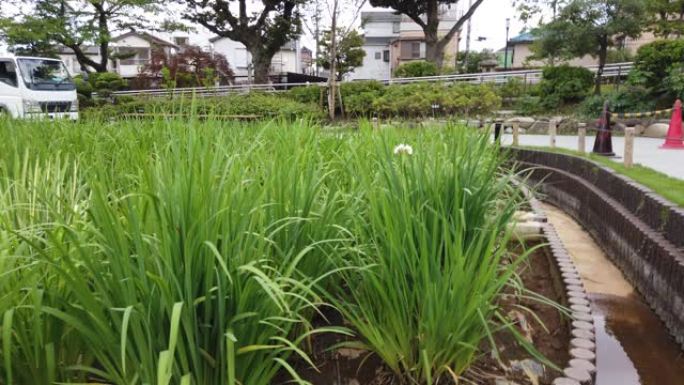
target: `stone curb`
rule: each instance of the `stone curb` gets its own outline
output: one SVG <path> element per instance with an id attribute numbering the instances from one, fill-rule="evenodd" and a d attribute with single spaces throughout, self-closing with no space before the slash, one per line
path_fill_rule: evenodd
<path id="1" fill-rule="evenodd" d="M 546 194 L 545 198 L 562 209 L 585 227 L 632 284 L 643 296 L 648 304 L 665 324 L 676 341 L 684 348 L 684 241 L 684 211 L 648 189 L 611 170 L 579 157 L 547 152 L 514 148 L 510 152 L 518 161 L 519 168 L 530 168 L 529 180 L 540 185 L 540 190 Z"/>
<path id="2" fill-rule="evenodd" d="M 553 385 L 593 385 L 596 370 L 595 361 L 596 357 L 595 332 L 592 310 L 583 283 L 575 266 L 553 225 L 546 219 L 542 228 L 546 239 L 549 244 L 548 249 L 552 255 L 552 259 L 561 276 L 565 299 L 565 304 L 571 309 L 571 324 L 570 359 L 561 376 L 553 380 Z M 540 218 L 548 218 L 543 208 L 538 200 L 528 193 L 528 197 L 531 208 Z"/>

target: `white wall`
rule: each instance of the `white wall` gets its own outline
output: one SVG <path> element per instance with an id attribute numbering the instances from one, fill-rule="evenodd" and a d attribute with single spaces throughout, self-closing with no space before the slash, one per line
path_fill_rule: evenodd
<path id="1" fill-rule="evenodd" d="M 389 46 L 378 46 L 364 45 L 363 48 L 366 53 L 361 67 L 358 67 L 349 75 L 352 80 L 369 80 L 371 79 L 378 80 L 390 79 L 390 63 L 383 60 L 383 51 L 389 50 Z M 379 53 L 379 59 L 376 59 L 376 53 Z"/>
<path id="2" fill-rule="evenodd" d="M 248 76 L 248 66 L 251 62 L 251 54 L 248 52 L 243 44 L 226 38 L 222 38 L 213 42 L 213 48 L 215 52 L 224 55 L 227 59 L 236 76 L 240 77 L 244 76 Z"/>

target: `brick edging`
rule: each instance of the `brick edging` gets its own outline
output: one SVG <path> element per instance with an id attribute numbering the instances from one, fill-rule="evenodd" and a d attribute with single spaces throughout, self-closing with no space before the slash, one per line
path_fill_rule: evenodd
<path id="1" fill-rule="evenodd" d="M 643 296 L 648 304 L 665 324 L 678 343 L 684 347 L 684 254 L 677 244 L 670 241 L 675 235 L 676 209 L 673 204 L 644 187 L 614 172 L 582 158 L 553 153 L 519 149 L 510 152 L 519 160 L 518 169 L 529 169 L 529 179 L 538 183 L 540 190 L 546 194 L 545 198 L 573 217 L 589 231 L 616 266 L 620 268 L 630 282 Z M 679 228 L 679 241 L 684 243 L 684 224 Z M 664 209 L 675 211 L 674 216 L 662 214 Z M 593 182 L 584 178 L 588 173 Z"/>
<path id="2" fill-rule="evenodd" d="M 552 257 L 552 262 L 561 276 L 565 303 L 571 311 L 571 338 L 569 353 L 570 359 L 563 371 L 563 375 L 553 380 L 553 385 L 593 385 L 596 371 L 595 358 L 596 360 L 595 329 L 591 307 L 583 282 L 571 258 L 561 240 L 554 226 L 548 221 L 547 216 L 541 204 L 533 195 L 528 193 L 528 201 L 533 212 L 545 222 L 542 228 L 546 240 L 549 244 L 548 248 Z"/>

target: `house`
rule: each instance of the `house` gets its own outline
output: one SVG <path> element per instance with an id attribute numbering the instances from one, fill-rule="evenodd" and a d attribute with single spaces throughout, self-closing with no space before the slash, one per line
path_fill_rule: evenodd
<path id="1" fill-rule="evenodd" d="M 398 15 L 391 11 L 370 11 L 362 13 L 361 17 L 365 42 L 363 48 L 366 52 L 362 67 L 357 67 L 351 75 L 351 79 L 374 79 L 379 80 L 391 78 L 393 72 L 398 66 L 407 62 L 426 59 L 426 47 L 424 34 L 422 28 L 407 16 Z M 445 36 L 457 21 L 458 17 L 457 11 L 443 8 L 439 28 L 439 36 Z M 459 33 L 456 33 L 447 46 L 445 60 L 454 60 L 458 51 Z"/>
<path id="2" fill-rule="evenodd" d="M 110 42 L 111 59 L 108 65 L 108 70 L 117 73 L 124 78 L 135 78 L 140 74 L 143 67 L 150 61 L 153 50 L 163 50 L 168 57 L 180 49 L 179 45 L 167 41 L 146 32 L 129 32 L 113 38 Z M 77 60 L 73 51 L 65 47 L 60 47 L 58 51 L 58 55 L 65 63 L 70 73 L 76 74 L 85 72 Z M 100 58 L 99 47 L 95 46 L 83 46 L 85 54 L 98 62 Z"/>
<path id="3" fill-rule="evenodd" d="M 510 39 L 508 43 L 508 69 L 518 69 L 539 67 L 544 66 L 544 62 L 539 60 L 535 60 L 531 58 L 533 54 L 532 47 L 537 38 L 530 32 L 524 32 Z M 630 53 L 635 54 L 640 47 L 646 44 L 653 42 L 657 38 L 650 32 L 646 32 L 636 39 L 628 38 L 625 39 L 622 47 Z M 583 67 L 598 65 L 598 59 L 588 55 L 583 57 L 567 60 L 566 63 L 573 66 L 585 66 Z M 501 66 L 503 69 L 503 58 L 505 54 L 505 48 L 497 51 L 501 62 Z"/>
<path id="4" fill-rule="evenodd" d="M 234 72 L 238 82 L 247 80 L 251 75 L 251 65 L 252 59 L 251 55 L 242 43 L 223 37 L 215 37 L 210 40 L 214 52 L 224 55 L 228 60 Z M 297 40 L 292 40 L 283 45 L 277 53 L 273 57 L 269 74 L 274 76 L 289 73 L 305 73 L 306 68 L 311 68 L 311 52 L 307 49 L 309 53 L 308 57 L 308 62 L 303 62 L 307 59 L 302 53 L 306 54 L 306 50 L 300 49 L 300 42 Z"/>

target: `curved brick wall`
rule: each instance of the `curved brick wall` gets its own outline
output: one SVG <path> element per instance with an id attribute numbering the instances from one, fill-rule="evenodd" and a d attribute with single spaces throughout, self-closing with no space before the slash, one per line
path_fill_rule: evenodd
<path id="1" fill-rule="evenodd" d="M 589 231 L 664 322 L 679 344 L 684 348 L 684 211 L 645 187 L 609 169 L 582 158 L 561 154 L 521 149 L 511 149 L 510 153 L 520 169 L 529 169 L 529 182 L 539 183 L 538 189 L 546 199 L 571 215 Z"/>

